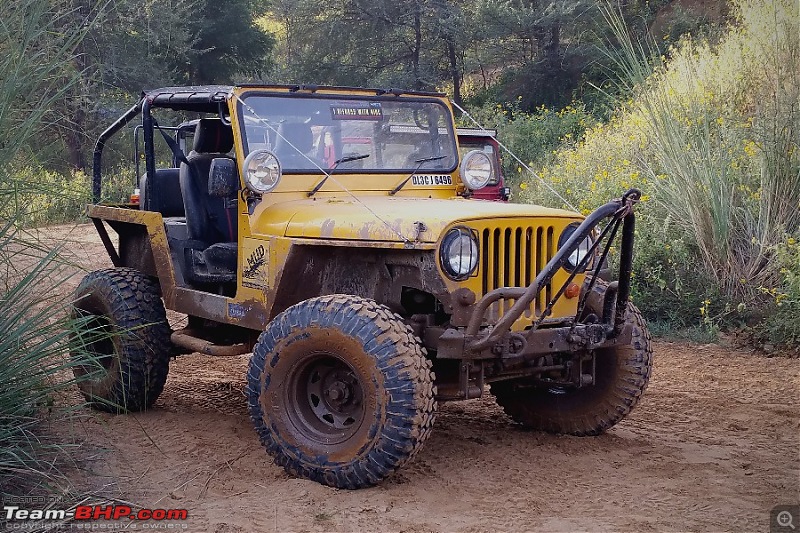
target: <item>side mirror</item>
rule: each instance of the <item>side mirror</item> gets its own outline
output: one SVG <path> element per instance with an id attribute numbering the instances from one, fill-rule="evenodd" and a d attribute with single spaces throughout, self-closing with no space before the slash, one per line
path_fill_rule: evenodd
<path id="1" fill-rule="evenodd" d="M 208 181 L 208 191 L 210 196 L 214 197 L 229 198 L 236 195 L 239 188 L 239 180 L 235 162 L 228 158 L 214 158 L 211 162 Z"/>

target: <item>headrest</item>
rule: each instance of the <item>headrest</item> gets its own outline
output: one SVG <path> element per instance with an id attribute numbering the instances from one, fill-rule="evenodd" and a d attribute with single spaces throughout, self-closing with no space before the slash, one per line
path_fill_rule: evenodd
<path id="1" fill-rule="evenodd" d="M 276 142 L 276 151 L 295 151 L 287 144 L 289 143 L 303 153 L 310 151 L 313 146 L 313 135 L 309 125 L 301 123 L 282 123 L 278 129 L 278 138 Z"/>
<path id="2" fill-rule="evenodd" d="M 201 118 L 195 129 L 193 150 L 200 153 L 228 153 L 233 147 L 233 135 L 231 126 L 223 124 L 221 120 L 217 118 Z"/>

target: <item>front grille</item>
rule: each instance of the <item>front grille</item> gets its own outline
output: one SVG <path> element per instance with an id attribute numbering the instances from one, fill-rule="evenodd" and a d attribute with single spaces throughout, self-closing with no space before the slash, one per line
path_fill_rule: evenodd
<path id="1" fill-rule="evenodd" d="M 550 226 L 511 226 L 503 228 L 484 228 L 481 232 L 481 272 L 483 295 L 499 287 L 527 287 L 555 254 L 554 228 Z M 548 283 L 539 294 L 524 315 L 529 318 L 534 313 L 538 315 L 552 296 L 552 287 Z M 501 300 L 492 306 L 489 313 L 499 318 L 513 305 L 513 300 Z"/>

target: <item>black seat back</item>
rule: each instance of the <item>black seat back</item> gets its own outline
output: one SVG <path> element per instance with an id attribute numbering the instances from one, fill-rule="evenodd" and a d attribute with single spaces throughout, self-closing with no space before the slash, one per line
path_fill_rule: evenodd
<path id="1" fill-rule="evenodd" d="M 187 156 L 188 164 L 182 163 L 180 169 L 180 188 L 182 192 L 189 238 L 209 245 L 220 242 L 233 242 L 237 240 L 237 222 L 236 194 L 229 198 L 210 197 L 208 189 L 208 181 L 211 162 L 214 158 L 231 158 L 228 154 L 233 147 L 233 135 L 231 127 L 218 119 L 204 118 L 197 123 L 194 138 L 194 148 Z"/>
<path id="2" fill-rule="evenodd" d="M 282 123 L 278 129 L 278 135 L 275 144 L 275 152 L 283 167 L 288 168 L 306 168 L 313 167 L 312 163 L 302 154 L 308 154 L 313 147 L 313 135 L 309 125 L 301 123 Z"/>
<path id="3" fill-rule="evenodd" d="M 183 197 L 180 185 L 178 168 L 156 169 L 154 179 L 150 180 L 147 174 L 142 175 L 139 182 L 140 194 L 140 208 L 143 210 L 160 212 L 163 217 L 184 217 L 184 208 Z"/>

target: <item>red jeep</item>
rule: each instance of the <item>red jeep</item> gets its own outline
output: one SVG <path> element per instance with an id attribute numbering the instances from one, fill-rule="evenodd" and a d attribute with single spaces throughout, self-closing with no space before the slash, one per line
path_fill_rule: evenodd
<path id="1" fill-rule="evenodd" d="M 488 130 L 473 128 L 457 128 L 457 134 L 460 154 L 462 158 L 468 152 L 476 149 L 485 152 L 494 163 L 494 177 L 490 180 L 489 185 L 479 190 L 474 191 L 472 197 L 478 199 L 508 201 L 510 196 L 510 187 L 505 187 L 500 157 L 500 147 L 496 139 L 497 132 L 493 130 Z"/>

